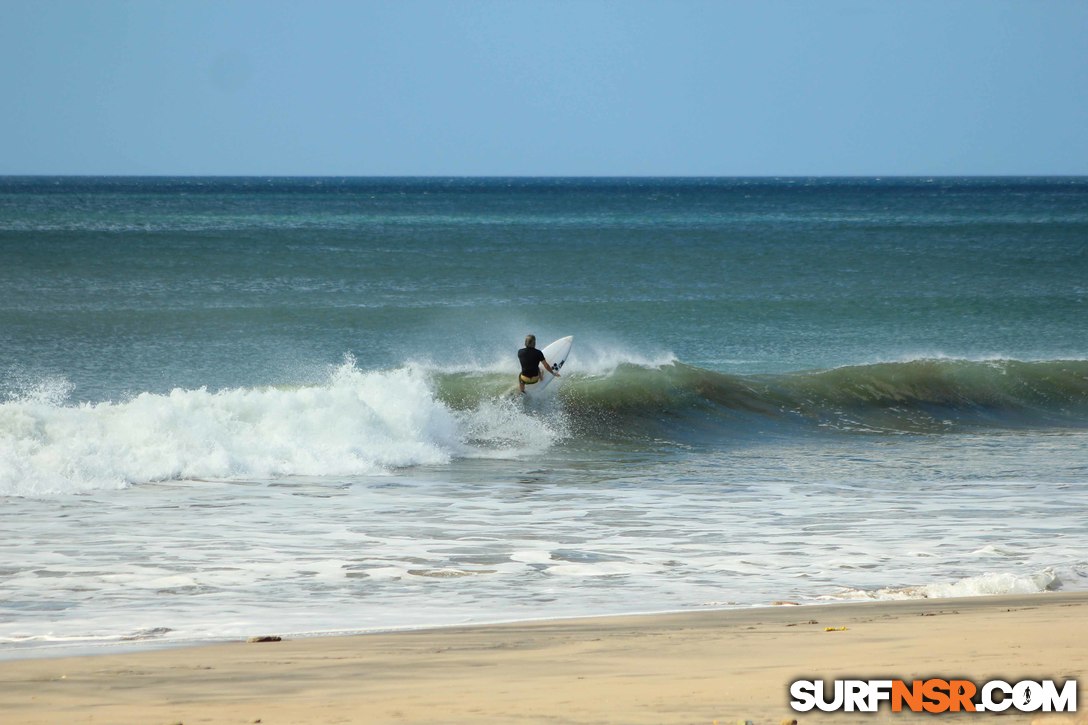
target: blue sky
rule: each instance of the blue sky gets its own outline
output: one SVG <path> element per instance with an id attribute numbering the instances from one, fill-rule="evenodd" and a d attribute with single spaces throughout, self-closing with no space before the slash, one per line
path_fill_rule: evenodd
<path id="1" fill-rule="evenodd" d="M 0 0 L 0 174 L 479 175 L 907 175 L 1088 174 L 1088 3 L 1081 0 L 682 0 L 390 1 L 160 0 Z"/>

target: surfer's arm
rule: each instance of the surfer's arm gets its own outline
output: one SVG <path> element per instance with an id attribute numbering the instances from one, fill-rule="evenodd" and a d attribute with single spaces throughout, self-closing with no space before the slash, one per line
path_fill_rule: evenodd
<path id="1" fill-rule="evenodd" d="M 556 371 L 553 369 L 546 359 L 542 359 L 542 363 L 546 370 L 554 376 L 559 378 L 560 374 Z"/>

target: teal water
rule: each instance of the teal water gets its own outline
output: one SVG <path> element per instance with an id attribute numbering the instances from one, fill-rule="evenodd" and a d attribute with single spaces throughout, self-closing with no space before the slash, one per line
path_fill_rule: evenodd
<path id="1" fill-rule="evenodd" d="M 255 179 L 0 178 L 0 486 L 7 566 L 0 571 L 0 646 L 233 636 L 259 626 L 324 631 L 619 611 L 874 597 L 1082 588 L 1088 583 L 1088 457 L 1088 346 L 1088 179 Z M 574 334 L 574 350 L 555 398 L 538 409 L 510 399 L 517 349 L 529 331 L 543 342 Z"/>
<path id="2" fill-rule="evenodd" d="M 582 340 L 655 356 L 668 353 L 695 367 L 726 372 L 782 372 L 930 356 L 1053 359 L 1083 356 L 1088 184 L 1084 179 L 914 180 L 411 180 L 9 179 L 0 186 L 1 365 L 69 379 L 76 399 L 100 400 L 128 393 L 205 385 L 216 387 L 300 381 L 299 367 L 328 364 L 351 352 L 363 367 L 392 367 L 415 355 L 444 360 L 498 360 L 531 329 L 547 340 L 573 331 Z"/>

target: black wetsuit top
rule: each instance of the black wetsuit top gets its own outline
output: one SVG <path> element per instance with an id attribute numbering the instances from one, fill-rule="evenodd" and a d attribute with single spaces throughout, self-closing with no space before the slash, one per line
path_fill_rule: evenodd
<path id="1" fill-rule="evenodd" d="M 518 350 L 518 356 L 522 367 L 521 374 L 529 378 L 537 377 L 540 373 L 540 363 L 546 359 L 543 354 L 539 349 L 526 347 Z"/>

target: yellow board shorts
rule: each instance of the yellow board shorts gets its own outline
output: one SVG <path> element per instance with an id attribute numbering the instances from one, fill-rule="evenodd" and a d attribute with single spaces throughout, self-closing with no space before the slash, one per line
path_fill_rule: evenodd
<path id="1" fill-rule="evenodd" d="M 540 376 L 528 377 L 523 374 L 519 374 L 519 378 L 522 383 L 527 384 L 537 384 L 540 380 Z"/>

